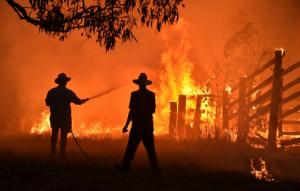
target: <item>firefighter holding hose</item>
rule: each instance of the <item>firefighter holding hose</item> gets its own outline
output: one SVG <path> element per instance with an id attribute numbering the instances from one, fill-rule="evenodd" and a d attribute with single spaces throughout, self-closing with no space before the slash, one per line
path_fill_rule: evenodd
<path id="1" fill-rule="evenodd" d="M 72 127 L 71 108 L 70 104 L 73 103 L 79 105 L 86 103 L 90 98 L 82 99 L 78 98 L 76 94 L 71 90 L 66 87 L 71 78 L 64 73 L 60 73 L 54 82 L 59 85 L 58 86 L 49 90 L 45 100 L 46 101 L 46 105 L 50 107 L 50 122 L 52 130 L 51 139 L 51 154 L 53 157 L 56 153 L 56 147 L 59 130 L 60 132 L 60 157 L 64 157 L 67 143 L 67 137 L 68 133 L 72 132 Z"/>

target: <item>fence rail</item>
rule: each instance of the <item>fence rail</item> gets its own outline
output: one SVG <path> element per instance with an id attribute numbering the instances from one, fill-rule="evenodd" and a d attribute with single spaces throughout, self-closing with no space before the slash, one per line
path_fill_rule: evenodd
<path id="1" fill-rule="evenodd" d="M 222 114 L 222 129 L 228 129 L 232 120 L 236 119 L 237 124 L 237 141 L 241 143 L 247 143 L 250 126 L 251 122 L 256 122 L 267 115 L 269 120 L 268 125 L 268 137 L 266 138 L 262 136 L 259 132 L 254 133 L 258 138 L 267 143 L 269 148 L 276 148 L 277 146 L 278 136 L 293 135 L 300 135 L 300 127 L 299 131 L 289 132 L 283 130 L 283 126 L 288 125 L 300 125 L 300 121 L 286 118 L 300 110 L 300 105 L 296 105 L 296 106 L 287 110 L 283 110 L 283 107 L 299 98 L 300 98 L 300 88 L 295 91 L 289 91 L 293 88 L 295 89 L 300 82 L 300 77 L 291 74 L 295 71 L 300 70 L 300 61 L 293 64 L 285 68 L 283 62 L 283 58 L 285 55 L 284 49 L 276 49 L 274 57 L 248 76 L 240 77 L 240 81 L 231 88 L 231 93 L 224 90 L 221 112 Z M 206 97 L 218 97 L 220 96 L 211 94 L 209 95 L 197 95 L 197 97 L 193 97 L 196 101 L 196 107 L 192 110 L 186 110 L 186 103 L 189 98 L 187 95 L 179 95 L 178 102 L 170 102 L 170 116 L 169 131 L 172 136 L 176 133 L 182 134 L 186 125 L 185 117 L 187 113 L 194 113 L 192 129 L 199 129 L 201 122 L 201 100 Z M 260 74 L 266 74 L 267 70 L 271 70 L 272 72 L 253 87 L 250 87 Z M 290 141 L 286 140 L 282 142 L 284 146 L 295 143 L 300 141 L 294 139 Z M 289 79 L 289 81 L 284 83 L 284 79 Z"/>
<path id="2" fill-rule="evenodd" d="M 300 61 L 293 64 L 286 68 L 283 67 L 283 57 L 285 56 L 285 52 L 281 49 L 277 49 L 275 52 L 275 57 L 245 78 L 241 78 L 239 83 L 232 87 L 232 91 L 238 92 L 238 96 L 232 97 L 224 92 L 224 96 L 223 99 L 227 100 L 232 99 L 229 101 L 223 101 L 223 106 L 227 110 L 223 109 L 223 117 L 223 126 L 228 127 L 230 121 L 236 118 L 238 123 L 237 139 L 239 142 L 246 143 L 247 139 L 246 135 L 249 131 L 249 124 L 252 120 L 257 119 L 264 115 L 269 114 L 268 140 L 267 138 L 268 148 L 275 148 L 277 139 L 277 131 L 279 131 L 280 136 L 285 135 L 298 135 L 299 132 L 285 132 L 281 129 L 283 125 L 300 125 L 300 121 L 292 120 L 282 120 L 284 119 L 300 110 L 300 104 L 286 111 L 282 112 L 282 107 L 300 97 L 300 90 L 293 92 L 283 98 L 283 93 L 296 87 L 296 85 L 300 84 L 300 77 L 296 77 L 284 85 L 283 80 L 284 77 L 294 77 L 288 75 L 300 68 Z M 249 85 L 251 80 L 253 80 L 259 75 L 271 68 L 273 68 L 273 73 L 261 81 L 261 82 L 253 87 L 244 88 Z M 256 94 L 255 99 L 251 98 L 252 94 Z M 262 89 L 266 89 L 262 94 L 260 93 Z M 230 111 L 237 110 L 233 113 Z M 284 143 L 287 145 L 288 141 Z"/>

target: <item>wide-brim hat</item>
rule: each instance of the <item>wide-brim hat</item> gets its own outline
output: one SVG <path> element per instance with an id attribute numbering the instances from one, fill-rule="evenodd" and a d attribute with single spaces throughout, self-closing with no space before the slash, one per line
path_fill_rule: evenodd
<path id="1" fill-rule="evenodd" d="M 152 81 L 148 80 L 147 77 L 146 73 L 140 73 L 140 74 L 138 78 L 139 79 L 135 79 L 134 78 L 133 83 L 140 85 L 151 85 L 152 83 Z"/>
<path id="2" fill-rule="evenodd" d="M 65 73 L 60 73 L 56 79 L 55 78 L 55 83 L 59 84 L 64 83 L 65 83 L 71 80 L 70 76 L 69 78 Z"/>

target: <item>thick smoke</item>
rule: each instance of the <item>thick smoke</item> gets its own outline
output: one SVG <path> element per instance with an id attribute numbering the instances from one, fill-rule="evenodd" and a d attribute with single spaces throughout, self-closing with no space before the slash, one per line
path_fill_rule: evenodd
<path id="1" fill-rule="evenodd" d="M 160 61 L 162 52 L 166 49 L 162 39 L 162 34 L 156 32 L 152 29 L 141 28 L 136 31 L 139 43 L 118 44 L 115 50 L 107 53 L 92 40 L 85 41 L 77 33 L 73 35 L 63 43 L 44 34 L 39 34 L 37 29 L 24 21 L 21 21 L 5 1 L 1 1 L 0 23 L 1 27 L 0 36 L 0 67 L 1 71 L 0 118 L 1 132 L 15 132 L 28 129 L 34 120 L 45 107 L 44 98 L 48 90 L 55 85 L 53 81 L 59 72 L 65 72 L 72 77 L 69 87 L 75 91 L 81 98 L 88 97 L 115 86 L 123 85 L 121 88 L 105 96 L 90 102 L 83 106 L 73 107 L 74 125 L 78 125 L 81 121 L 90 122 L 101 121 L 105 126 L 116 127 L 121 126 L 126 118 L 130 92 L 136 88 L 131 82 L 141 72 L 147 72 L 149 76 L 154 82 L 154 87 L 159 85 Z M 228 62 L 228 54 L 235 64 L 240 63 L 241 74 L 246 73 L 251 69 L 251 59 L 265 51 L 272 55 L 273 48 L 280 47 L 286 48 L 287 53 L 286 62 L 291 63 L 300 60 L 298 53 L 300 38 L 300 2 L 296 0 L 267 0 L 263 1 L 257 0 L 247 0 L 243 1 L 235 0 L 226 1 L 212 0 L 190 0 L 185 3 L 187 7 L 181 10 L 182 16 L 189 24 L 187 28 L 191 40 L 189 56 L 194 64 L 193 78 L 198 81 L 206 81 L 219 73 L 216 71 L 232 67 L 232 62 Z M 246 42 L 252 44 L 255 54 L 250 54 L 248 49 L 244 51 L 242 56 L 249 59 L 236 62 L 243 57 L 236 53 L 233 45 L 232 51 L 225 50 L 226 44 L 245 28 L 251 22 L 251 33 L 237 47 L 245 47 Z M 171 27 L 163 27 L 163 33 L 173 37 L 175 45 L 178 36 Z"/>

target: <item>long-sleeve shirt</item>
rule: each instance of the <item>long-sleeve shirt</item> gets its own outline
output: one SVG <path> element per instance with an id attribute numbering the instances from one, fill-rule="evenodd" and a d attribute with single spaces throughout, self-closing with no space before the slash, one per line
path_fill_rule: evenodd
<path id="1" fill-rule="evenodd" d="M 54 128 L 65 128 L 70 130 L 72 126 L 71 109 L 71 108 L 70 104 L 73 103 L 78 104 L 82 104 L 83 102 L 73 91 L 69 89 L 64 86 L 58 86 L 56 87 L 51 89 L 48 93 L 45 100 L 46 101 L 46 105 L 50 107 L 50 113 L 51 111 L 50 117 L 51 127 Z"/>
<path id="2" fill-rule="evenodd" d="M 153 119 L 152 115 L 155 111 L 156 107 L 155 100 L 155 94 L 149 90 L 145 89 L 146 90 L 138 90 L 131 93 L 131 95 L 129 107 L 132 113 L 132 122 L 133 128 L 145 128 L 154 130 L 153 129 Z"/>

